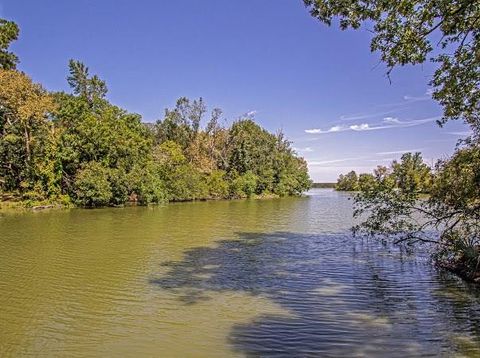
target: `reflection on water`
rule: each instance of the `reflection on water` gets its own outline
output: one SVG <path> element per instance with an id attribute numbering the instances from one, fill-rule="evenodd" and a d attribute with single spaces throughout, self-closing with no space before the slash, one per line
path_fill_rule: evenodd
<path id="1" fill-rule="evenodd" d="M 466 284 L 447 273 L 434 270 L 422 255 L 410 256 L 394 248 L 382 247 L 372 242 L 351 239 L 348 229 L 351 225 L 351 202 L 348 195 L 326 190 L 316 190 L 308 198 L 291 198 L 276 200 L 169 204 L 165 207 L 67 211 L 3 216 L 0 220 L 0 356 L 201 356 L 385 356 L 394 357 L 417 356 L 480 356 L 480 296 L 477 288 Z"/>
<path id="2" fill-rule="evenodd" d="M 172 290 L 187 306 L 207 300 L 216 292 L 247 292 L 251 295 L 265 297 L 287 310 L 289 315 L 263 314 L 246 324 L 234 324 L 229 339 L 236 350 L 253 356 L 269 354 L 339 356 L 436 356 L 442 352 L 446 354 L 455 352 L 479 354 L 480 310 L 478 295 L 451 277 L 441 277 L 422 262 L 396 253 L 385 254 L 372 244 L 352 241 L 350 237 L 278 232 L 269 234 L 259 233 L 239 233 L 238 239 L 222 241 L 214 248 L 195 248 L 187 251 L 183 260 L 166 264 L 170 271 L 151 282 L 164 290 Z"/>

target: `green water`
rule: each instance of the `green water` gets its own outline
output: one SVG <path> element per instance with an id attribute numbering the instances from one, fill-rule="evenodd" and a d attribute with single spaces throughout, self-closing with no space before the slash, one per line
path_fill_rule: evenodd
<path id="1" fill-rule="evenodd" d="M 300 356 L 480 356 L 480 298 L 477 288 L 467 285 L 451 275 L 434 270 L 422 255 L 412 257 L 397 250 L 366 241 L 354 240 L 348 230 L 352 223 L 352 207 L 348 195 L 328 190 L 314 190 L 308 197 L 267 200 L 228 201 L 170 204 L 162 207 L 86 210 L 51 211 L 17 214 L 3 214 L 0 218 L 0 356 L 90 357 L 94 356 L 151 357 Z"/>

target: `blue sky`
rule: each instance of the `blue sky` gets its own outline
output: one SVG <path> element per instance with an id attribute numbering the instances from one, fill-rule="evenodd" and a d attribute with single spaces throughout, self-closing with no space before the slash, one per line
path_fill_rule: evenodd
<path id="1" fill-rule="evenodd" d="M 108 98 L 115 104 L 142 115 L 145 121 L 154 121 L 162 116 L 165 107 L 172 107 L 179 96 L 203 97 L 209 107 L 222 107 L 229 122 L 245 113 L 254 112 L 257 122 L 271 131 L 283 130 L 298 152 L 308 160 L 311 177 L 316 181 L 334 181 L 339 174 L 353 169 L 359 172 L 366 172 L 397 158 L 405 151 L 421 151 L 428 163 L 451 154 L 457 141 L 465 135 L 466 127 L 460 123 L 452 123 L 441 129 L 434 122 L 441 114 L 441 109 L 430 97 L 427 85 L 433 71 L 431 64 L 394 69 L 391 85 L 385 76 L 385 67 L 379 63 L 379 56 L 369 52 L 371 34 L 364 29 L 356 31 L 340 31 L 336 26 L 328 27 L 311 18 L 301 0 L 187 0 L 179 1 L 129 0 L 83 0 L 69 1 L 47 0 L 0 0 L 0 16 L 16 21 L 21 29 L 20 39 L 11 47 L 20 57 L 20 68 L 50 90 L 69 90 L 66 81 L 68 59 L 73 58 L 86 62 L 91 71 L 107 81 L 109 89 Z"/>

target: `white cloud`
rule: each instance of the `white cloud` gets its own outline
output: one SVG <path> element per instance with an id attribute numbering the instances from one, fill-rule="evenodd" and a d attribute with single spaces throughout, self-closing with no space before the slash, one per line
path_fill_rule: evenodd
<path id="1" fill-rule="evenodd" d="M 329 129 L 325 130 L 319 129 L 318 128 L 305 130 L 306 133 L 311 134 L 323 134 L 340 132 L 349 131 L 358 131 L 356 132 L 396 128 L 403 128 L 421 125 L 422 124 L 435 121 L 439 119 L 439 117 L 433 117 L 417 120 L 402 121 L 396 118 L 390 117 L 386 117 L 382 123 L 372 124 L 365 123 L 350 125 L 351 126 L 342 125 L 338 125 L 334 126 Z"/>
<path id="2" fill-rule="evenodd" d="M 383 120 L 384 123 L 391 123 L 396 124 L 401 123 L 398 118 L 394 117 L 385 117 Z"/>
<path id="3" fill-rule="evenodd" d="M 252 116 L 256 115 L 258 111 L 257 110 L 253 110 L 246 113 L 247 116 Z"/>
<path id="4" fill-rule="evenodd" d="M 305 132 L 309 134 L 317 134 L 322 133 L 322 130 L 320 129 L 306 129 Z"/>
<path id="5" fill-rule="evenodd" d="M 371 129 L 369 125 L 369 124 L 364 123 L 366 124 L 354 125 L 349 126 L 349 129 L 356 131 L 372 130 Z"/>
<path id="6" fill-rule="evenodd" d="M 338 132 L 343 130 L 343 126 L 337 125 L 338 126 L 334 126 L 330 128 L 330 131 L 334 132 Z"/>

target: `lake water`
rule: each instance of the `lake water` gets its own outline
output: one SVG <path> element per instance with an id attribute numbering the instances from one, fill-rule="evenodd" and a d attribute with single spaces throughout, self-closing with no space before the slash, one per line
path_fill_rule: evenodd
<path id="1" fill-rule="evenodd" d="M 352 238 L 349 229 L 352 224 L 352 205 L 349 195 L 327 190 L 313 190 L 307 197 L 282 199 L 183 203 L 147 208 L 137 207 L 114 209 L 49 211 L 18 214 L 3 214 L 0 218 L 0 356 L 93 357 L 219 357 L 244 356 L 327 357 L 480 356 L 480 291 L 447 273 L 435 270 L 422 255 L 412 256 L 376 243 Z"/>

